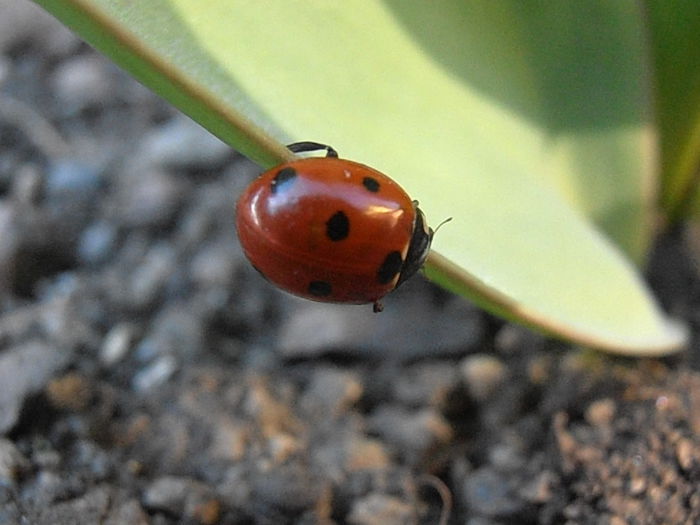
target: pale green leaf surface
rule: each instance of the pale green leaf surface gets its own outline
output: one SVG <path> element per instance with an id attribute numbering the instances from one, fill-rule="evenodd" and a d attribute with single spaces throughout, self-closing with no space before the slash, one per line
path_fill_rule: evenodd
<path id="1" fill-rule="evenodd" d="M 620 2 L 618 7 L 593 9 L 564 1 L 553 8 L 525 9 L 520 2 L 429 2 L 406 0 L 391 2 L 306 0 L 302 2 L 223 0 L 91 0 L 75 1 L 41 0 L 43 4 L 139 77 L 230 143 L 267 166 L 283 155 L 277 143 L 266 138 L 266 133 L 280 141 L 313 140 L 334 144 L 342 156 L 372 165 L 395 178 L 417 199 L 433 224 L 449 216 L 455 219 L 439 231 L 427 274 L 494 311 L 575 341 L 624 353 L 663 353 L 680 347 L 685 334 L 661 314 L 634 269 L 613 246 L 586 222 L 585 214 L 592 216 L 636 256 L 646 242 L 644 206 L 652 150 L 643 85 L 631 79 L 643 65 L 634 45 L 640 22 L 631 2 Z M 579 39 L 571 31 L 595 22 L 603 26 L 596 38 L 586 37 L 582 60 L 598 73 L 598 85 L 577 69 Z M 105 33 L 117 33 L 125 54 L 110 51 Z M 611 63 L 597 72 L 595 58 L 612 52 Z M 609 72 L 620 59 L 628 71 L 611 80 Z M 87 17 L 64 6 L 90 6 Z M 545 54 L 538 48 L 545 43 L 552 48 Z M 633 102 L 622 102 L 625 89 Z M 613 29 L 622 24 L 622 37 Z"/>

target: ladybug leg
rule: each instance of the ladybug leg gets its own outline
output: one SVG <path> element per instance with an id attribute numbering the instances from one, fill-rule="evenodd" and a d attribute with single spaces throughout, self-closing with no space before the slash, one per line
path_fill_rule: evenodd
<path id="1" fill-rule="evenodd" d="M 373 311 L 374 313 L 378 313 L 382 312 L 384 308 L 382 304 L 378 301 L 375 301 L 373 304 Z"/>
<path id="2" fill-rule="evenodd" d="M 298 142 L 287 145 L 287 148 L 294 153 L 298 153 L 315 151 L 324 150 L 326 151 L 326 157 L 338 158 L 338 154 L 336 150 L 330 146 L 310 141 L 301 141 L 303 142 Z"/>

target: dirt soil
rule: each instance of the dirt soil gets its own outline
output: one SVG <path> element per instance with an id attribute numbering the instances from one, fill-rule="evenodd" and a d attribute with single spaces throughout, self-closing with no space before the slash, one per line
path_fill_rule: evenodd
<path id="1" fill-rule="evenodd" d="M 385 300 L 385 312 L 373 315 L 370 307 L 328 306 L 296 299 L 272 288 L 245 261 L 234 233 L 234 200 L 259 170 L 154 96 L 25 0 L 0 1 L 0 523 L 47 524 L 332 524 L 433 524 L 449 514 L 450 524 L 700 524 L 700 377 L 697 371 L 700 282 L 683 231 L 658 240 L 648 279 L 672 314 L 685 319 L 694 329 L 691 348 L 670 360 L 619 359 L 567 346 L 490 317 L 464 301 L 417 278 Z"/>

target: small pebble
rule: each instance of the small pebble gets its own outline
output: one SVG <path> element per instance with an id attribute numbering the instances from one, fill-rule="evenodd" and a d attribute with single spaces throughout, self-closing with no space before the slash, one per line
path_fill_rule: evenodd
<path id="1" fill-rule="evenodd" d="M 77 250 L 77 254 L 80 261 L 86 264 L 98 264 L 107 261 L 113 253 L 116 245 L 117 237 L 117 232 L 115 226 L 107 222 L 97 222 L 85 229 L 82 233 L 78 242 Z"/>
<path id="2" fill-rule="evenodd" d="M 188 512 L 197 522 L 203 525 L 212 525 L 219 522 L 219 520 L 221 513 L 221 503 L 216 497 L 210 497 L 210 498 L 196 503 L 192 509 Z"/>
<path id="3" fill-rule="evenodd" d="M 30 463 L 16 447 L 14 443 L 4 438 L 0 438 L 0 484 L 6 484 L 13 485 L 17 477 L 21 472 L 25 471 L 30 467 Z"/>
<path id="4" fill-rule="evenodd" d="M 321 369 L 315 373 L 300 402 L 301 406 L 309 413 L 310 417 L 325 420 L 337 418 L 362 397 L 363 387 L 359 377 L 352 373 L 339 370 L 327 369 Z"/>
<path id="5" fill-rule="evenodd" d="M 50 163 L 46 173 L 45 191 L 48 198 L 54 199 L 56 198 L 71 199 L 71 206 L 75 206 L 80 201 L 92 201 L 96 196 L 102 182 L 100 173 L 95 167 L 80 161 L 72 159 L 60 159 Z"/>
<path id="6" fill-rule="evenodd" d="M 151 328 L 137 347 L 136 356 L 141 360 L 149 360 L 159 355 L 166 354 L 172 354 L 185 359 L 191 358 L 202 352 L 204 345 L 204 327 L 203 322 L 199 315 L 191 308 L 189 303 L 175 303 L 167 308 L 163 308 L 152 323 Z"/>
<path id="7" fill-rule="evenodd" d="M 12 196 L 16 203 L 22 207 L 32 206 L 36 206 L 40 198 L 43 181 L 39 167 L 35 164 L 25 164 L 15 172 L 11 190 Z"/>
<path id="8" fill-rule="evenodd" d="M 347 518 L 347 522 L 354 525 L 403 525 L 417 522 L 417 517 L 415 511 L 414 506 L 395 497 L 379 493 L 373 493 L 355 501 Z"/>
<path id="9" fill-rule="evenodd" d="M 217 484 L 217 492 L 222 495 L 223 500 L 227 502 L 230 506 L 241 509 L 245 509 L 249 507 L 251 502 L 251 495 L 250 478 L 246 467 L 240 462 L 230 462 L 228 467 L 223 475 L 223 480 Z"/>
<path id="10" fill-rule="evenodd" d="M 94 54 L 76 55 L 68 60 L 61 61 L 51 75 L 50 82 L 59 103 L 58 107 L 62 113 L 67 114 L 75 113 L 88 106 L 105 103 L 113 97 L 114 84 L 108 73 L 110 64 L 103 58 Z"/>
<path id="11" fill-rule="evenodd" d="M 105 487 L 97 487 L 85 493 L 79 497 L 65 501 L 61 501 L 52 505 L 46 505 L 41 511 L 36 523 L 45 524 L 59 524 L 86 525 L 102 523 L 110 505 L 110 500 L 114 497 L 109 488 Z"/>
<path id="12" fill-rule="evenodd" d="M 33 464 L 47 471 L 54 471 L 58 469 L 61 464 L 61 454 L 52 448 L 42 448 L 35 451 L 31 458 Z"/>
<path id="13" fill-rule="evenodd" d="M 528 479 L 523 485 L 518 488 L 518 494 L 528 502 L 540 505 L 549 502 L 554 496 L 552 488 L 558 486 L 561 482 L 558 476 L 553 472 L 549 470 L 540 471 L 533 479 Z"/>
<path id="14" fill-rule="evenodd" d="M 55 472 L 47 470 L 41 470 L 36 476 L 33 491 L 33 497 L 39 502 L 45 506 L 54 501 L 65 492 L 66 486 L 64 477 Z"/>
<path id="15" fill-rule="evenodd" d="M 460 365 L 461 371 L 468 390 L 471 395 L 475 400 L 483 402 L 492 396 L 499 388 L 503 382 L 506 376 L 506 370 L 504 364 L 497 358 L 493 356 L 485 354 L 474 354 L 465 358 Z"/>
<path id="16" fill-rule="evenodd" d="M 152 168 L 147 168 L 136 176 L 129 174 L 118 177 L 116 181 L 118 186 L 115 207 L 116 219 L 121 222 L 123 226 L 134 228 L 144 228 L 149 227 L 156 228 L 168 226 L 180 208 L 186 189 L 180 178 L 160 170 Z"/>
<path id="17" fill-rule="evenodd" d="M 527 376 L 529 380 L 533 385 L 544 386 L 551 380 L 554 367 L 553 358 L 549 355 L 536 355 L 527 363 Z"/>
<path id="18" fill-rule="evenodd" d="M 132 385 L 134 389 L 141 392 L 150 390 L 164 383 L 174 374 L 178 367 L 178 363 L 174 356 L 170 355 L 163 355 L 149 365 L 145 367 L 135 374 L 132 380 Z"/>
<path id="19" fill-rule="evenodd" d="M 324 476 L 335 483 L 340 484 L 344 483 L 347 479 L 348 474 L 364 471 L 379 471 L 390 466 L 390 456 L 380 439 L 366 438 L 360 431 L 354 432 L 345 425 L 336 424 L 334 428 L 338 431 L 334 433 L 324 434 L 324 441 L 310 449 L 313 459 L 313 463 L 320 471 L 324 472 Z"/>
<path id="20" fill-rule="evenodd" d="M 631 496 L 641 496 L 645 491 L 647 487 L 647 482 L 644 475 L 640 475 L 635 473 L 630 474 L 629 487 L 629 492 Z"/>
<path id="21" fill-rule="evenodd" d="M 165 476 L 156 479 L 146 488 L 143 498 L 143 503 L 147 508 L 157 510 L 164 510 L 175 515 L 184 515 L 193 519 L 196 515 L 208 514 L 211 519 L 211 513 L 202 507 L 209 505 L 215 499 L 213 491 L 205 484 L 186 477 Z"/>
<path id="22" fill-rule="evenodd" d="M 128 352 L 134 336 L 134 327 L 129 323 L 120 323 L 114 327 L 106 334 L 99 352 L 99 357 L 102 364 L 106 366 L 111 366 L 122 360 Z"/>
<path id="23" fill-rule="evenodd" d="M 437 446 L 449 443 L 453 435 L 452 428 L 440 413 L 431 408 L 427 408 L 415 411 L 408 411 L 399 405 L 382 405 L 372 413 L 369 419 L 370 427 L 381 436 L 389 446 L 401 452 L 409 463 L 416 464 L 424 460 Z"/>
<path id="24" fill-rule="evenodd" d="M 299 439 L 288 433 L 280 432 L 268 437 L 267 443 L 267 450 L 271 459 L 272 464 L 280 464 L 284 463 L 303 450 L 303 442 Z"/>
<path id="25" fill-rule="evenodd" d="M 609 525 L 629 525 L 629 521 L 623 517 L 617 516 L 611 516 L 608 521 Z"/>
<path id="26" fill-rule="evenodd" d="M 524 504 L 515 494 L 507 476 L 503 475 L 492 469 L 485 467 L 475 471 L 465 480 L 462 491 L 463 504 L 473 512 L 490 518 L 505 518 L 515 516 L 523 510 Z"/>
<path id="27" fill-rule="evenodd" d="M 503 325 L 496 334 L 494 342 L 496 350 L 500 353 L 506 355 L 512 354 L 526 347 L 529 351 L 542 348 L 546 341 L 545 337 L 523 326 L 508 323 Z"/>
<path id="28" fill-rule="evenodd" d="M 146 159 L 166 166 L 178 168 L 213 168 L 221 165 L 232 153 L 231 148 L 195 122 L 185 116 L 179 115 L 149 133 L 142 143 L 142 151 Z"/>
<path id="29" fill-rule="evenodd" d="M 285 357 L 291 358 L 310 357 L 320 354 L 329 349 L 341 345 L 348 340 L 353 329 L 347 314 L 352 312 L 344 312 L 336 307 L 325 308 L 314 305 L 305 305 L 300 303 L 300 308 L 295 308 L 290 316 L 280 329 L 279 342 L 279 349 Z M 297 299 L 292 299 L 295 303 Z"/>
<path id="30" fill-rule="evenodd" d="M 54 407 L 65 410 L 78 411 L 84 410 L 89 404 L 92 398 L 92 386 L 87 378 L 76 372 L 71 372 L 61 377 L 51 380 L 46 387 L 46 393 L 49 401 Z"/>
<path id="31" fill-rule="evenodd" d="M 585 417 L 589 424 L 599 427 L 605 426 L 609 426 L 615 417 L 616 409 L 616 404 L 613 399 L 605 398 L 593 402 L 586 408 Z"/>
<path id="32" fill-rule="evenodd" d="M 248 444 L 252 430 L 249 425 L 245 425 L 228 419 L 224 417 L 218 417 L 213 428 L 212 444 L 210 454 L 214 457 L 220 459 L 226 459 L 234 461 L 240 461 L 244 456 L 248 448 Z"/>
<path id="33" fill-rule="evenodd" d="M 427 405 L 440 409 L 447 404 L 450 394 L 454 392 L 459 383 L 459 374 L 455 366 L 451 363 L 424 363 L 404 368 L 400 374 L 393 381 L 393 395 L 397 401 L 408 406 L 419 407 Z"/>
<path id="34" fill-rule="evenodd" d="M 109 513 L 100 524 L 104 525 L 148 525 L 152 522 L 149 517 L 136 499 L 131 499 L 119 504 L 111 504 Z"/>
<path id="35" fill-rule="evenodd" d="M 60 370 L 69 357 L 66 353 L 39 341 L 26 343 L 6 350 L 0 355 L 0 410 L 0 434 L 4 433 L 11 429 L 16 423 L 25 399 L 29 396 L 41 391 L 52 376 Z"/>
<path id="36" fill-rule="evenodd" d="M 295 515 L 304 510 L 313 506 L 322 496 L 321 486 L 306 467 L 295 463 L 290 463 L 265 472 L 259 473 L 253 478 L 251 500 L 260 516 L 258 521 L 264 521 L 266 516 Z"/>
<path id="37" fill-rule="evenodd" d="M 128 284 L 131 299 L 135 307 L 140 308 L 148 306 L 156 300 L 159 294 L 163 292 L 164 287 L 171 276 L 176 272 L 177 266 L 176 254 L 172 246 L 163 243 L 155 245 L 149 249 L 141 264 L 134 269 Z"/>
<path id="38" fill-rule="evenodd" d="M 507 436 L 503 436 L 503 442 L 496 443 L 489 447 L 488 452 L 488 456 L 490 464 L 495 467 L 502 470 L 514 470 L 523 468 L 525 461 L 524 454 L 522 448 L 517 441 L 514 443 L 507 439 Z"/>
<path id="39" fill-rule="evenodd" d="M 42 306 L 37 317 L 43 334 L 65 355 L 67 361 L 71 356 L 72 352 L 85 347 L 94 348 L 99 344 L 100 338 L 89 319 L 81 315 L 77 303 L 84 298 L 81 294 L 84 290 L 78 276 L 70 272 L 65 272 L 56 276 L 48 287 L 40 291 L 44 293 Z"/>
<path id="40" fill-rule="evenodd" d="M 256 377 L 251 380 L 251 384 L 247 390 L 244 405 L 244 409 L 247 415 L 253 417 L 265 437 L 269 438 L 281 433 L 298 434 L 303 426 L 285 399 L 280 400 L 273 394 L 266 380 Z"/>
<path id="41" fill-rule="evenodd" d="M 362 437 L 356 437 L 348 441 L 344 448 L 345 461 L 344 466 L 345 470 L 350 472 L 362 470 L 376 470 L 388 467 L 390 463 L 389 455 L 382 443 L 378 440 Z"/>
<path id="42" fill-rule="evenodd" d="M 111 450 L 102 448 L 96 443 L 88 439 L 80 439 L 75 445 L 74 449 L 75 455 L 72 459 L 75 463 L 76 467 L 80 467 L 82 471 L 96 481 L 101 481 L 107 478 L 112 472 L 113 466 L 113 462 L 117 461 L 113 456 Z M 90 433 L 87 429 L 85 434 Z"/>
<path id="43" fill-rule="evenodd" d="M 215 244 L 203 247 L 192 259 L 190 271 L 194 282 L 206 287 L 231 287 L 236 265 L 239 261 L 232 244 L 219 241 Z"/>
<path id="44" fill-rule="evenodd" d="M 693 466 L 698 464 L 700 461 L 696 454 L 697 448 L 692 441 L 686 438 L 681 438 L 676 444 L 676 456 L 678 463 L 683 470 L 687 472 L 691 470 Z"/>

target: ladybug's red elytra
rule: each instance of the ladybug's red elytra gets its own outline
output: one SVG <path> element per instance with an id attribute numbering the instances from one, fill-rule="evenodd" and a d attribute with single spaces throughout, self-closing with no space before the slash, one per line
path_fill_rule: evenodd
<path id="1" fill-rule="evenodd" d="M 340 158 L 332 147 L 313 142 L 299 142 L 287 146 L 294 153 L 325 150 L 327 156 L 303 158 L 277 166 L 262 174 L 250 184 L 237 203 L 236 215 L 238 235 L 245 254 L 256 269 L 270 281 L 285 291 L 315 301 L 356 304 L 373 303 L 375 312 L 381 311 L 380 299 L 418 271 L 427 257 L 434 232 L 428 227 L 423 213 L 400 186 L 387 176 L 363 164 Z"/>

